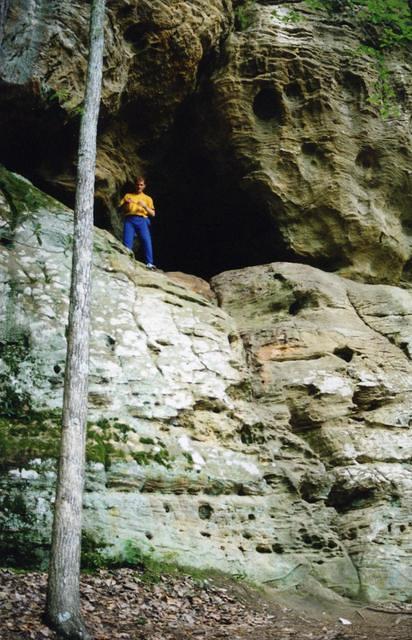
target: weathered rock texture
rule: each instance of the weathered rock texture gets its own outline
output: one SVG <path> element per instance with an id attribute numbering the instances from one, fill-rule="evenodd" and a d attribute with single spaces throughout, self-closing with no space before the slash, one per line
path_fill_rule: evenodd
<path id="1" fill-rule="evenodd" d="M 286 246 L 292 253 L 316 265 L 363 281 L 396 282 L 410 259 L 411 249 L 412 138 L 411 127 L 412 98 L 410 52 L 398 52 L 385 61 L 396 97 L 383 98 L 383 81 L 374 59 L 359 52 L 363 35 L 347 22 L 306 11 L 304 4 L 284 6 L 266 3 L 254 11 L 253 23 L 244 31 L 233 33 L 226 41 L 224 65 L 216 72 L 207 86 L 202 104 L 207 104 L 207 119 L 213 124 L 205 138 L 214 154 L 219 146 L 221 158 L 238 174 L 239 182 L 256 203 L 256 212 L 268 212 L 275 221 Z M 384 117 L 381 112 L 385 107 L 389 113 Z"/>
<path id="2" fill-rule="evenodd" d="M 105 59 L 97 169 L 97 192 L 105 217 L 113 217 L 105 223 L 118 227 L 113 205 L 118 202 L 119 190 L 145 168 L 148 158 L 152 158 L 158 150 L 159 140 L 169 129 L 179 105 L 195 89 L 199 68 L 204 60 L 217 55 L 221 40 L 228 30 L 232 20 L 231 0 L 195 0 L 119 1 L 115 0 L 108 6 L 105 39 Z M 85 2 L 10 0 L 0 57 L 2 96 L 0 103 L 0 117 L 5 133 L 0 148 L 0 156 L 13 164 L 26 163 L 27 173 L 35 176 L 61 194 L 74 192 L 77 119 L 81 111 L 87 58 L 89 5 Z"/>
<path id="3" fill-rule="evenodd" d="M 87 549 L 109 557 L 126 557 L 137 549 L 198 567 L 215 567 L 278 587 L 307 589 L 372 599 L 411 598 L 411 450 L 410 437 L 412 368 L 410 364 L 412 293 L 392 286 L 361 285 L 301 264 L 279 263 L 222 274 L 212 282 L 223 309 L 160 273 L 147 272 L 105 231 L 96 231 L 94 251 L 94 294 L 91 357 L 88 468 L 84 515 Z M 71 212 L 21 179 L 1 171 L 2 242 L 0 246 L 1 300 L 0 330 L 1 488 L 0 522 L 3 557 L 39 561 L 47 547 L 63 379 L 70 256 Z"/>
<path id="4" fill-rule="evenodd" d="M 363 281 L 395 283 L 410 276 L 412 161 L 411 126 L 412 101 L 410 52 L 398 51 L 386 60 L 388 82 L 396 94 L 390 97 L 374 58 L 361 53 L 358 47 L 367 40 L 346 15 L 310 11 L 304 3 L 257 2 L 246 21 L 239 20 L 242 3 L 229 0 L 113 1 L 108 7 L 104 84 L 99 139 L 96 219 L 99 226 L 121 233 L 116 203 L 128 180 L 142 171 L 148 171 L 151 193 L 159 207 L 158 233 L 164 268 L 204 274 L 278 259 L 298 260 Z M 1 62 L 0 126 L 0 161 L 32 178 L 69 204 L 74 189 L 76 136 L 82 97 L 87 41 L 87 3 L 11 0 L 5 23 Z"/>

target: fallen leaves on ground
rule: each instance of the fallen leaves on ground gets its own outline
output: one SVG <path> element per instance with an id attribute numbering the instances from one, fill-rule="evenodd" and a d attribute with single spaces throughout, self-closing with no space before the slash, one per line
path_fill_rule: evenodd
<path id="1" fill-rule="evenodd" d="M 137 570 L 124 568 L 113 570 L 101 570 L 94 575 L 82 575 L 81 590 L 82 609 L 85 621 L 95 640 L 227 640 L 350 640 L 409 640 L 412 636 L 412 619 L 408 616 L 390 616 L 390 622 L 374 624 L 365 619 L 365 608 L 359 612 L 359 624 L 343 628 L 337 617 L 335 621 L 319 620 L 295 609 L 290 609 L 266 598 L 257 591 L 239 583 L 212 578 L 197 580 L 189 576 L 164 575 L 156 584 L 147 583 L 143 575 Z M 47 576 L 43 573 L 19 573 L 6 569 L 0 569 L 0 640 L 57 640 L 57 635 L 43 623 Z"/>

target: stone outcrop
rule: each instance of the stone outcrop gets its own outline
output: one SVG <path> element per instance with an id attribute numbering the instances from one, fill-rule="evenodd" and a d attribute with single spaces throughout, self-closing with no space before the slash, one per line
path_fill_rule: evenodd
<path id="1" fill-rule="evenodd" d="M 349 15 L 310 10 L 304 2 L 233 2 L 229 0 L 115 1 L 108 4 L 104 82 L 99 132 L 96 225 L 121 234 L 116 206 L 127 182 L 142 171 L 148 173 L 151 191 L 161 213 L 158 232 L 165 269 L 176 271 L 184 269 L 199 275 L 275 260 L 300 261 L 362 281 L 396 284 L 400 278 L 410 280 L 411 232 L 411 68 L 408 50 L 385 54 L 385 68 L 359 47 L 368 41 Z M 72 201 L 78 121 L 81 107 L 87 44 L 87 3 L 14 0 L 9 3 L 1 54 L 0 161 L 29 177 L 69 205 Z"/>
<path id="2" fill-rule="evenodd" d="M 212 283 L 221 306 L 164 275 L 147 271 L 107 232 L 96 230 L 94 245 L 94 284 L 90 371 L 87 481 L 84 505 L 86 548 L 107 558 L 125 558 L 137 550 L 197 567 L 215 567 L 278 587 L 377 600 L 410 598 L 411 493 L 410 438 L 412 367 L 410 361 L 412 292 L 389 286 L 360 284 L 301 264 L 277 263 L 221 274 Z M 1 171 L 0 327 L 1 543 L 3 558 L 41 562 L 48 543 L 63 380 L 71 245 L 71 212 L 17 176 Z"/>
<path id="3" fill-rule="evenodd" d="M 359 48 L 366 41 L 359 29 L 341 18 L 307 10 L 304 3 L 276 6 L 275 2 L 257 6 L 246 30 L 232 33 L 226 42 L 224 64 L 205 87 L 201 105 L 207 105 L 205 142 L 214 154 L 238 176 L 239 184 L 255 203 L 254 216 L 265 214 L 272 217 L 287 249 L 303 261 L 362 281 L 397 283 L 405 268 L 408 280 L 411 243 L 412 144 L 411 127 L 412 99 L 410 53 L 399 51 L 386 57 L 386 71 L 393 93 L 391 97 L 385 95 L 384 79 L 375 60 Z"/>
<path id="4" fill-rule="evenodd" d="M 186 97 L 195 90 L 199 69 L 205 60 L 218 55 L 221 41 L 232 23 L 231 0 L 177 0 L 171 4 L 168 0 L 150 1 L 116 0 L 108 5 L 105 38 L 105 53 L 97 169 L 97 194 L 106 219 L 100 222 L 118 229 L 118 221 L 113 210 L 118 201 L 119 189 L 145 169 L 148 162 L 158 151 L 159 139 L 166 134 L 174 119 L 176 110 Z M 74 190 L 77 120 L 81 113 L 87 60 L 89 5 L 83 2 L 61 2 L 13 0 L 9 6 L 0 56 L 2 96 L 0 100 L 0 119 L 5 132 L 0 148 L 1 159 L 18 165 L 24 162 L 23 154 L 28 153 L 26 173 L 35 176 L 55 192 L 69 197 Z"/>

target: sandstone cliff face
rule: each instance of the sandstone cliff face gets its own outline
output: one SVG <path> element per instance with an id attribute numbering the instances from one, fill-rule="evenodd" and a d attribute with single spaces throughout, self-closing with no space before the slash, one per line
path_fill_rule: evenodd
<path id="1" fill-rule="evenodd" d="M 304 3 L 257 3 L 243 32 L 235 29 L 234 16 L 241 3 L 224 0 L 138 2 L 111 2 L 108 8 L 105 66 L 98 158 L 96 219 L 99 226 L 121 233 L 116 204 L 127 181 L 143 170 L 153 177 L 151 188 L 163 214 L 158 231 L 165 264 L 178 271 L 179 254 L 187 253 L 187 245 L 195 244 L 190 265 L 199 274 L 279 259 L 298 260 L 363 281 L 397 283 L 400 278 L 409 279 L 411 247 L 411 70 L 408 52 L 397 51 L 386 63 L 394 98 L 385 97 L 376 60 L 359 51 L 363 35 L 344 19 L 310 11 Z M 5 24 L 1 64 L 0 120 L 4 133 L 0 146 L 0 161 L 32 178 L 69 203 L 73 193 L 77 127 L 86 59 L 87 6 L 83 3 L 11 1 Z M 232 248 L 235 228 L 238 248 Z M 250 234 L 250 216 L 256 221 Z"/>
<path id="2" fill-rule="evenodd" d="M 211 111 L 215 135 L 208 136 L 213 152 L 223 139 L 224 161 L 230 162 L 246 192 L 253 195 L 256 205 L 253 215 L 264 212 L 273 217 L 288 249 L 313 264 L 365 281 L 397 282 L 411 255 L 410 229 L 412 180 L 411 165 L 412 154 L 411 122 L 412 95 L 409 80 L 411 73 L 409 54 L 399 52 L 386 63 L 396 94 L 388 108 L 390 117 L 380 115 L 383 104 L 378 105 L 382 81 L 373 59 L 359 52 L 362 37 L 353 26 L 305 10 L 304 6 L 277 6 L 266 3 L 255 11 L 253 22 L 247 30 L 231 34 L 225 44 L 225 63 L 214 75 L 206 90 L 209 119 Z"/>
<path id="3" fill-rule="evenodd" d="M 283 589 L 296 588 L 373 599 L 410 599 L 411 492 L 410 393 L 412 374 L 410 351 L 412 294 L 394 287 L 364 285 L 300 264 L 279 263 L 222 274 L 212 282 L 222 308 L 162 274 L 148 272 L 106 232 L 96 230 L 94 249 L 94 289 L 87 480 L 84 517 L 86 534 L 106 557 L 123 557 L 133 548 L 199 567 L 215 566 Z M 63 379 L 70 256 L 71 211 L 35 190 L 28 182 L 1 171 L 3 242 L 0 247 L 1 299 L 1 354 L 0 387 L 2 467 L 1 545 L 4 557 L 40 561 L 47 547 Z"/>
<path id="4" fill-rule="evenodd" d="M 106 216 L 110 219 L 110 214 L 126 181 L 139 174 L 156 151 L 159 139 L 171 127 L 177 107 L 195 88 L 200 65 L 209 57 L 216 55 L 232 21 L 231 0 L 159 1 L 111 1 L 107 10 L 101 120 L 98 155 L 97 192 Z M 1 54 L 2 107 L 1 120 L 6 131 L 1 146 L 1 156 L 19 164 L 25 154 L 31 154 L 31 158 L 23 169 L 49 185 L 56 192 L 66 195 L 73 192 L 75 176 L 76 129 L 83 97 L 88 41 L 88 4 L 83 2 L 62 2 L 11 0 L 5 25 Z M 118 223 L 115 212 L 109 222 L 116 230 Z"/>

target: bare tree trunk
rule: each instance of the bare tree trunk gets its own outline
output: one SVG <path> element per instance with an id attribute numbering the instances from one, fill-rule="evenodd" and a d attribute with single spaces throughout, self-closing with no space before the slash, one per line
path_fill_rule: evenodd
<path id="1" fill-rule="evenodd" d="M 0 44 L 1 44 L 6 21 L 9 4 L 10 0 L 0 0 Z"/>
<path id="2" fill-rule="evenodd" d="M 90 25 L 90 47 L 85 96 L 84 111 L 81 123 L 78 159 L 78 169 L 74 224 L 74 236 L 67 350 L 64 391 L 61 447 L 57 485 L 49 572 L 46 617 L 50 625 L 64 638 L 77 639 L 90 638 L 80 615 L 80 594 L 79 589 L 80 573 L 81 521 L 84 480 L 89 358 L 90 299 L 93 229 L 93 211 L 97 126 L 101 89 L 103 59 L 105 0 L 93 0 Z"/>

